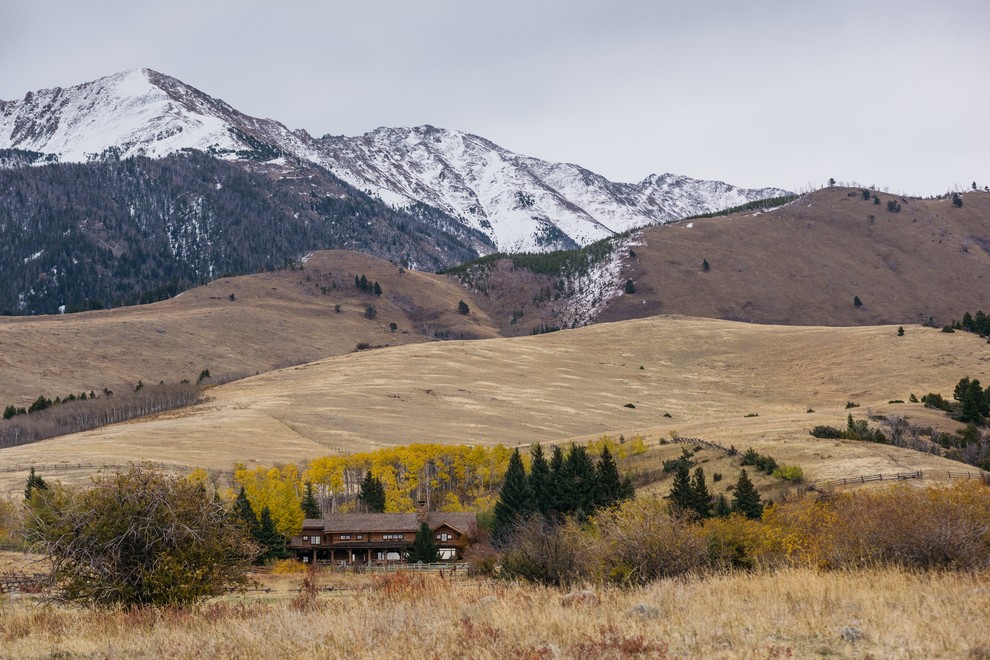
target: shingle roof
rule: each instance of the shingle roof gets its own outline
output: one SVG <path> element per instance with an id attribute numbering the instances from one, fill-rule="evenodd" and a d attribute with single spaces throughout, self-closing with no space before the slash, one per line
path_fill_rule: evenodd
<path id="1" fill-rule="evenodd" d="M 323 519 L 323 531 L 334 533 L 347 532 L 416 532 L 420 526 L 420 520 L 417 513 L 367 513 L 363 514 L 333 514 Z M 460 513 L 428 512 L 426 520 L 432 530 L 446 524 L 462 533 L 473 535 L 476 531 L 478 516 L 474 513 Z M 308 519 L 304 522 L 304 527 L 319 526 L 319 521 Z"/>

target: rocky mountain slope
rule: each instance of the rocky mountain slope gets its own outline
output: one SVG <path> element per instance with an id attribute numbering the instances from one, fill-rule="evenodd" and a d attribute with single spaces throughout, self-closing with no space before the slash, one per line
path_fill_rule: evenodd
<path id="1" fill-rule="evenodd" d="M 284 166 L 320 166 L 359 190 L 368 191 L 390 205 L 404 207 L 427 205 L 486 235 L 497 250 L 516 252 L 576 247 L 627 229 L 674 220 L 785 193 L 777 188 L 741 189 L 721 182 L 701 181 L 669 174 L 650 176 L 636 184 L 615 183 L 577 165 L 554 163 L 515 154 L 475 135 L 425 126 L 414 128 L 381 128 L 361 136 L 313 138 L 303 130 L 292 131 L 277 121 L 253 118 L 176 79 L 146 68 L 113 75 L 74 87 L 48 89 L 29 93 L 20 101 L 0 101 L 0 147 L 37 153 L 37 160 L 79 163 L 138 156 L 158 158 L 193 149 L 230 161 L 275 163 Z"/>

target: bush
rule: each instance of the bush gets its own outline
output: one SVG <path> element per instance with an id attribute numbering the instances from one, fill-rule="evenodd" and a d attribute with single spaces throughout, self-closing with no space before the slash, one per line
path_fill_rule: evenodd
<path id="1" fill-rule="evenodd" d="M 576 581 L 582 573 L 580 562 L 585 555 L 579 547 L 580 527 L 572 521 L 562 525 L 556 525 L 539 514 L 530 517 L 515 526 L 507 545 L 510 549 L 502 557 L 501 574 L 506 577 L 519 577 L 534 582 L 551 585 L 565 585 Z"/>
<path id="2" fill-rule="evenodd" d="M 842 430 L 838 428 L 825 425 L 817 425 L 809 432 L 813 437 L 825 439 L 839 439 L 843 438 L 844 434 Z"/>
<path id="3" fill-rule="evenodd" d="M 202 484 L 186 479 L 176 479 L 148 469 L 135 467 L 127 471 L 96 476 L 90 489 L 74 490 L 58 487 L 34 492 L 29 502 L 28 538 L 50 560 L 52 581 L 60 588 L 62 599 L 94 606 L 139 605 L 184 605 L 224 593 L 229 587 L 247 584 L 246 570 L 258 551 L 247 530 L 234 520 L 221 502 L 207 493 Z"/>
<path id="4" fill-rule="evenodd" d="M 696 524 L 671 515 L 662 501 L 647 499 L 626 501 L 620 507 L 600 512 L 593 520 L 594 533 L 586 553 L 592 560 L 591 573 L 604 580 L 626 584 L 644 584 L 658 579 L 690 573 L 704 568 L 708 558 L 708 543 Z"/>
<path id="5" fill-rule="evenodd" d="M 465 315 L 469 314 L 470 310 L 469 305 L 465 301 L 461 300 L 458 302 L 457 309 L 458 313 Z"/>
<path id="6" fill-rule="evenodd" d="M 633 294 L 637 291 L 634 283 L 632 279 L 627 279 L 624 286 L 624 290 L 626 294 Z"/>
<path id="7" fill-rule="evenodd" d="M 773 477 L 795 482 L 803 482 L 803 470 L 798 466 L 781 466 L 772 472 Z"/>
<path id="8" fill-rule="evenodd" d="M 364 318 L 371 320 L 375 319 L 377 316 L 377 309 L 372 305 L 366 305 L 364 313 Z"/>
<path id="9" fill-rule="evenodd" d="M 831 506 L 837 519 L 837 526 L 829 553 L 829 563 L 836 568 L 892 564 L 911 568 L 980 570 L 990 566 L 990 488 L 977 481 L 961 481 L 945 487 L 937 486 L 919 489 L 907 484 L 901 484 L 880 490 L 863 491 L 836 496 Z"/>

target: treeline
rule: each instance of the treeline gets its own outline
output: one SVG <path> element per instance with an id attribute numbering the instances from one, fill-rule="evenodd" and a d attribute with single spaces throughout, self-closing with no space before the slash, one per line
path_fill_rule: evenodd
<path id="1" fill-rule="evenodd" d="M 763 210 L 781 206 L 797 199 L 800 195 L 786 195 L 758 200 L 719 211 L 710 213 L 695 215 L 684 219 L 683 221 L 716 217 L 729 215 L 734 213 Z"/>
<path id="2" fill-rule="evenodd" d="M 31 414 L 15 415 L 0 421 L 0 447 L 10 447 L 39 441 L 47 438 L 79 432 L 196 403 L 201 399 L 200 389 L 194 385 L 182 383 L 178 384 L 164 384 L 142 387 L 139 391 L 95 398 L 64 400 L 59 404 L 39 410 Z"/>
<path id="3" fill-rule="evenodd" d="M 924 427 L 912 424 L 905 417 L 876 415 L 871 418 L 877 422 L 877 426 L 871 426 L 867 420 L 855 420 L 849 414 L 845 429 L 823 425 L 815 426 L 810 432 L 812 436 L 825 439 L 843 439 L 881 443 L 945 457 L 985 469 L 990 471 L 990 429 L 970 422 L 953 433 L 937 431 L 931 427 Z M 939 395 L 935 395 L 941 401 L 952 406 Z M 933 400 L 926 395 L 923 399 Z"/>
<path id="4" fill-rule="evenodd" d="M 990 337 L 990 316 L 987 316 L 982 310 L 978 310 L 974 315 L 967 311 L 964 314 L 961 321 L 954 320 L 948 327 L 954 330 L 970 332 L 978 335 L 982 338 Z"/>
<path id="5" fill-rule="evenodd" d="M 454 276 L 471 285 L 477 273 L 489 270 L 499 261 L 505 259 L 510 260 L 514 268 L 523 269 L 541 275 L 566 278 L 587 275 L 593 266 L 609 258 L 614 253 L 618 239 L 628 237 L 629 231 L 594 242 L 581 248 L 540 253 L 522 253 L 514 254 L 496 253 L 441 271 Z"/>
<path id="6" fill-rule="evenodd" d="M 500 562 L 502 575 L 549 584 L 645 584 L 668 577 L 755 568 L 811 567 L 817 569 L 842 569 L 875 566 L 898 566 L 913 570 L 982 570 L 990 563 L 990 488 L 976 480 L 923 489 L 904 484 L 882 489 L 837 493 L 824 497 L 809 494 L 767 507 L 757 519 L 737 514 L 697 522 L 674 513 L 663 499 L 639 498 L 599 512 L 586 522 L 570 519 L 564 525 L 548 526 L 535 518 L 519 528 L 513 546 L 497 559 L 481 556 L 475 562 L 479 570 L 492 570 Z"/>
<path id="7" fill-rule="evenodd" d="M 293 179 L 270 179 L 258 165 L 255 171 L 193 151 L 160 159 L 135 158 L 88 163 L 0 169 L 0 224 L 4 240 L 0 242 L 0 313 L 34 314 L 93 309 L 157 300 L 220 276 L 274 270 L 314 249 L 337 248 L 367 252 L 397 263 L 413 263 L 422 268 L 438 269 L 476 257 L 484 235 L 461 226 L 438 211 L 419 208 L 413 212 L 395 210 L 334 178 L 329 172 L 316 168 L 306 169 L 306 189 L 297 188 Z"/>
<path id="8" fill-rule="evenodd" d="M 360 500 L 369 480 L 382 487 L 382 509 L 387 512 L 415 512 L 420 505 L 431 511 L 489 511 L 495 506 L 513 451 L 500 444 L 492 447 L 430 444 L 413 444 L 342 456 L 327 456 L 314 459 L 306 465 L 286 464 L 270 468 L 235 466 L 234 480 L 238 488 L 242 486 L 256 513 L 267 505 L 280 533 L 290 537 L 299 532 L 305 513 L 302 507 L 310 486 L 320 515 L 380 509 Z M 606 435 L 582 447 L 590 456 L 595 457 L 607 450 L 617 459 L 645 452 L 645 443 L 641 437 L 617 441 Z M 521 458 L 526 465 L 531 459 L 526 455 Z"/>
<path id="9" fill-rule="evenodd" d="M 492 543 L 497 547 L 511 546 L 518 528 L 531 518 L 538 517 L 545 524 L 557 524 L 570 515 L 583 521 L 600 509 L 612 506 L 623 500 L 634 498 L 635 490 L 630 480 L 621 478 L 608 446 L 604 446 L 596 463 L 585 447 L 572 443 L 566 455 L 560 446 L 555 446 L 548 462 L 540 445 L 536 443 L 531 450 L 531 467 L 527 476 L 518 448 L 513 450 L 495 508 L 491 534 Z"/>

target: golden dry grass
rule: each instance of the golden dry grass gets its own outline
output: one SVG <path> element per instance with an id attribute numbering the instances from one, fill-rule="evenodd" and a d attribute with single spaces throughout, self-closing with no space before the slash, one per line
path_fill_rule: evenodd
<path id="1" fill-rule="evenodd" d="M 929 455 L 871 443 L 816 440 L 807 431 L 816 424 L 844 425 L 847 412 L 862 418 L 868 410 L 908 416 L 914 423 L 951 426 L 945 416 L 916 404 L 887 404 L 891 400 L 936 390 L 948 395 L 961 375 L 982 376 L 990 355 L 985 342 L 968 333 L 949 334 L 913 325 L 901 338 L 891 326 L 844 328 L 762 326 L 706 319 L 655 317 L 525 338 L 419 344 L 330 358 L 213 388 L 208 403 L 160 416 L 0 451 L 0 462 L 20 465 L 57 462 L 110 463 L 151 460 L 226 470 L 235 462 L 267 464 L 418 442 L 529 444 L 591 438 L 601 434 L 642 434 L 652 443 L 674 431 L 685 437 L 701 437 L 742 449 L 752 446 L 784 463 L 801 465 L 809 480 L 921 469 L 960 469 L 960 465 Z M 0 473 L 4 489 L 23 488 L 23 474 Z M 848 412 L 844 404 L 852 399 L 862 406 Z"/>
<path id="2" fill-rule="evenodd" d="M 990 650 L 990 632 L 984 623 L 990 607 L 990 580 L 986 574 L 916 574 L 893 570 L 821 573 L 788 569 L 777 573 L 740 573 L 662 581 L 637 590 L 593 589 L 593 596 L 570 606 L 564 592 L 550 588 L 475 580 L 442 581 L 434 577 L 382 580 L 345 593 L 320 595 L 312 609 L 293 608 L 292 599 L 252 596 L 221 599 L 192 611 L 95 612 L 70 609 L 38 607 L 23 600 L 5 604 L 0 613 L 0 654 L 6 657 L 214 657 L 251 658 L 279 653 L 286 656 L 379 658 L 453 656 L 474 658 L 543 657 L 594 658 L 647 657 L 762 658 L 819 656 L 913 658 L 984 657 Z"/>
<path id="3" fill-rule="evenodd" d="M 759 323 L 837 325 L 923 323 L 931 316 L 941 325 L 987 305 L 983 284 L 990 276 L 990 235 L 986 218 L 990 217 L 990 194 L 978 192 L 965 193 L 963 208 L 955 208 L 950 200 L 905 199 L 878 191 L 880 206 L 862 199 L 859 189 L 836 187 L 816 191 L 770 213 L 747 213 L 648 228 L 640 234 L 642 245 L 634 246 L 637 257 L 628 261 L 621 276 L 635 280 L 637 292 L 611 300 L 601 322 L 664 313 L 742 320 Z M 903 206 L 899 214 L 886 211 L 886 201 L 895 200 Z M 860 296 L 862 308 L 853 307 L 854 296 Z M 706 273 L 701 266 L 705 259 L 711 266 Z"/>
<path id="4" fill-rule="evenodd" d="M 194 379 L 206 368 L 216 377 L 231 374 L 247 375 L 355 351 L 356 344 L 397 345 L 429 341 L 421 332 L 447 331 L 453 336 L 496 337 L 498 333 L 477 305 L 472 304 L 473 313 L 466 317 L 456 312 L 458 299 L 474 300 L 450 278 L 405 270 L 376 258 L 353 252 L 329 251 L 314 253 L 302 269 L 221 279 L 183 293 L 172 299 L 154 304 L 61 316 L 0 317 L 0 405 L 27 405 L 41 394 L 52 398 L 74 393 L 133 387 L 141 379 L 147 384 Z M 359 293 L 352 284 L 356 274 L 380 282 L 385 294 L 380 297 Z M 375 320 L 364 319 L 365 304 L 373 304 L 379 312 Z M 329 287 L 333 276 L 341 286 L 322 294 L 321 287 Z M 388 329 L 392 321 L 399 327 L 395 333 Z M 342 313 L 335 313 L 334 305 L 341 304 Z"/>

